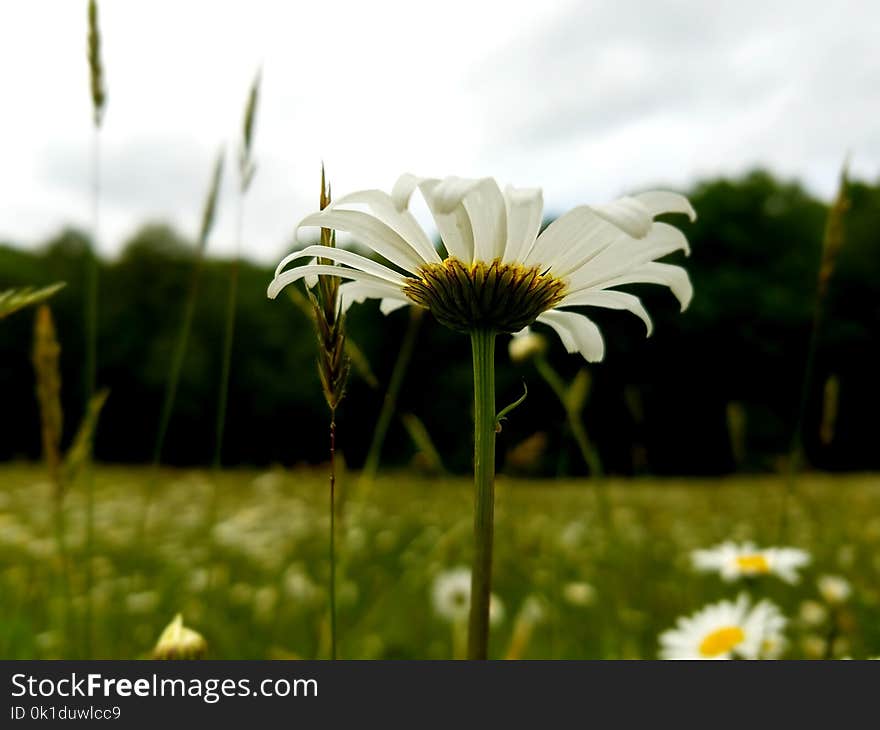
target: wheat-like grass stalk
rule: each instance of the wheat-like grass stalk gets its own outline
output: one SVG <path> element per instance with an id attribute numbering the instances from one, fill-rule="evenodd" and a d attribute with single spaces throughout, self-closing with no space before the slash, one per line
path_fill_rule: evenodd
<path id="1" fill-rule="evenodd" d="M 845 242 L 845 224 L 846 214 L 850 207 L 848 171 L 848 163 L 843 164 L 837 194 L 829 210 L 825 227 L 817 279 L 817 285 L 812 314 L 810 334 L 797 414 L 790 444 L 788 463 L 779 521 L 779 538 L 782 543 L 787 535 L 789 504 L 795 492 L 796 483 L 803 459 L 803 432 L 808 401 L 814 373 L 816 356 L 820 336 L 826 313 L 825 306 L 830 284 L 839 255 Z"/>
<path id="2" fill-rule="evenodd" d="M 66 640 L 72 635 L 72 623 L 73 610 L 68 558 L 64 504 L 65 483 L 63 477 L 61 450 L 63 419 L 61 400 L 60 349 L 51 312 L 47 305 L 41 303 L 35 315 L 32 361 L 34 368 L 36 384 L 36 395 L 40 417 L 43 456 L 53 489 L 52 509 L 62 595 L 63 617 Z"/>
<path id="3" fill-rule="evenodd" d="M 97 380 L 98 290 L 98 265 L 97 250 L 100 222 L 101 160 L 101 129 L 106 109 L 107 97 L 104 70 L 101 51 L 101 36 L 97 0 L 88 0 L 88 19 L 87 54 L 93 119 L 92 166 L 92 231 L 91 240 L 87 250 L 85 312 L 86 345 L 84 375 L 84 399 L 87 409 L 93 398 Z M 86 490 L 86 547 L 85 570 L 86 575 L 85 630 L 86 655 L 90 655 L 91 641 L 92 593 L 93 580 L 91 559 L 94 531 L 94 477 L 88 472 Z"/>
<path id="4" fill-rule="evenodd" d="M 222 176 L 224 155 L 222 148 L 216 158 L 203 208 L 200 230 L 194 255 L 194 261 L 188 290 L 184 305 L 177 339 L 170 366 L 153 456 L 153 466 L 159 466 L 170 420 L 172 415 L 183 362 L 185 357 L 197 299 L 204 259 L 204 253 L 216 216 L 217 203 Z"/>
<path id="5" fill-rule="evenodd" d="M 239 149 L 238 164 L 239 179 L 237 203 L 236 238 L 236 253 L 230 268 L 229 286 L 227 300 L 220 384 L 219 388 L 213 464 L 215 470 L 220 468 L 222 460 L 222 450 L 226 419 L 235 323 L 235 316 L 243 235 L 245 198 L 257 169 L 253 159 L 253 143 L 261 77 L 259 70 L 253 80 L 246 104 L 242 128 L 242 137 Z"/>
<path id="6" fill-rule="evenodd" d="M 215 160 L 207 193 L 203 205 L 200 229 L 194 254 L 194 261 L 189 286 L 185 300 L 175 347 L 170 365 L 152 460 L 153 475 L 147 486 L 144 501 L 140 534 L 141 542 L 145 536 L 149 522 L 149 516 L 157 471 L 160 464 L 167 433 L 173 411 L 183 363 L 185 358 L 197 300 L 206 246 L 216 218 L 219 193 L 223 173 L 224 151 L 221 147 Z"/>
<path id="7" fill-rule="evenodd" d="M 36 312 L 34 332 L 33 362 L 36 379 L 36 393 L 40 414 L 43 455 L 55 493 L 56 502 L 61 502 L 64 489 L 61 466 L 61 442 L 63 423 L 61 399 L 60 349 L 51 312 L 47 305 L 41 304 Z"/>
<path id="8" fill-rule="evenodd" d="M 330 412 L 329 437 L 329 457 L 330 463 L 329 488 L 330 535 L 329 539 L 330 587 L 331 659 L 337 659 L 335 523 L 336 515 L 336 411 L 344 395 L 350 368 L 350 361 L 345 344 L 345 317 L 340 308 L 339 295 L 340 278 L 332 276 L 320 276 L 314 292 L 309 290 L 309 297 L 312 304 L 318 348 L 317 365 L 323 393 Z M 331 193 L 322 164 L 321 177 L 320 208 L 324 209 L 331 203 Z M 327 246 L 335 246 L 335 231 L 321 228 L 321 244 Z M 320 263 L 333 263 L 320 258 Z"/>

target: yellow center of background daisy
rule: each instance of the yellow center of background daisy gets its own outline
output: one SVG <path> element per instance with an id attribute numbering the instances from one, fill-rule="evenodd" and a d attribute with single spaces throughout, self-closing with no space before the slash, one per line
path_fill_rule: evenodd
<path id="1" fill-rule="evenodd" d="M 770 572 L 770 566 L 765 556 L 760 554 L 755 554 L 751 555 L 741 555 L 736 558 L 736 564 L 738 568 L 744 572 L 755 574 L 765 574 Z"/>
<path id="2" fill-rule="evenodd" d="M 707 635 L 700 644 L 699 649 L 700 655 L 707 658 L 712 658 L 729 652 L 737 645 L 744 640 L 745 636 L 744 632 L 739 626 L 730 626 L 718 629 Z"/>

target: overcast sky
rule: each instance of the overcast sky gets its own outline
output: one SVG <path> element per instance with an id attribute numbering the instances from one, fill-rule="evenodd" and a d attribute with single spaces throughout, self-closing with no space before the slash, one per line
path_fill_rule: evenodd
<path id="1" fill-rule="evenodd" d="M 320 160 L 324 159 L 336 193 L 368 187 L 390 188 L 398 174 L 492 176 L 519 186 L 543 186 L 548 208 L 557 212 L 580 202 L 599 201 L 658 182 L 680 187 L 707 175 L 734 174 L 759 164 L 800 179 L 821 196 L 830 197 L 844 153 L 851 152 L 854 174 L 874 180 L 880 172 L 880 2 L 784 0 L 759 2 L 616 0 L 519 2 L 470 0 L 414 1 L 103 0 L 100 5 L 109 101 L 104 128 L 101 251 L 115 254 L 127 236 L 146 220 L 166 220 L 191 237 L 195 232 L 214 154 L 225 141 L 233 163 L 244 99 L 254 70 L 262 64 L 264 81 L 256 135 L 257 174 L 247 202 L 245 255 L 268 262 L 286 251 L 296 221 L 315 207 Z M 85 54 L 86 0 L 31 0 L 0 3 L 0 48 L 3 133 L 0 137 L 0 238 L 32 247 L 67 224 L 88 225 L 91 125 Z M 234 165 L 229 163 L 220 218 L 210 250 L 232 252 Z"/>

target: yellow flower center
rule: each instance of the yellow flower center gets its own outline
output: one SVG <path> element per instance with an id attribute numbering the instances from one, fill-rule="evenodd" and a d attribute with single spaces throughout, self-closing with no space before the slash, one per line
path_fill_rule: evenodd
<path id="1" fill-rule="evenodd" d="M 753 574 L 765 574 L 770 572 L 770 566 L 765 556 L 761 554 L 753 554 L 751 555 L 742 555 L 736 557 L 736 566 L 743 572 Z"/>
<path id="2" fill-rule="evenodd" d="M 455 330 L 467 332 L 482 329 L 514 333 L 533 323 L 540 314 L 559 304 L 566 292 L 565 281 L 544 273 L 537 267 L 527 267 L 514 263 L 503 263 L 499 260 L 466 264 L 451 256 L 441 263 L 430 263 L 423 266 L 416 277 L 408 277 L 403 289 L 407 297 L 417 304 L 430 310 L 440 323 Z"/>
<path id="3" fill-rule="evenodd" d="M 716 630 L 707 635 L 700 644 L 699 649 L 701 657 L 712 658 L 729 652 L 736 646 L 744 640 L 745 635 L 742 629 L 737 626 L 728 626 Z"/>

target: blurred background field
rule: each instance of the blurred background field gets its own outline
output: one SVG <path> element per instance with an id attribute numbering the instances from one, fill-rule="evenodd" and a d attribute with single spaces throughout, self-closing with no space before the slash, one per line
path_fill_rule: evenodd
<path id="1" fill-rule="evenodd" d="M 612 480 L 608 485 L 614 532 L 610 535 L 597 515 L 594 485 L 588 480 L 499 480 L 495 592 L 504 608 L 492 634 L 492 656 L 534 658 L 656 658 L 658 634 L 697 606 L 745 591 L 774 600 L 790 618 L 788 656 L 816 658 L 825 652 L 829 624 L 815 621 L 816 576 L 833 572 L 852 584 L 853 596 L 841 610 L 834 654 L 859 658 L 880 654 L 880 585 L 880 480 L 870 475 L 804 476 L 790 514 L 789 543 L 808 550 L 813 558 L 799 585 L 790 586 L 771 576 L 739 587 L 691 570 L 689 551 L 731 538 L 771 545 L 778 537 L 781 491 L 778 477 Z M 146 469 L 102 466 L 96 473 L 96 541 L 93 556 L 93 656 L 103 658 L 146 657 L 163 628 L 177 611 L 206 637 L 213 658 L 309 658 L 326 656 L 327 511 L 325 474 L 320 470 L 233 470 L 214 475 L 210 471 L 164 470 L 156 477 Z M 358 493 L 355 473 L 342 475 L 339 511 L 339 637 L 341 658 L 446 658 L 455 654 L 453 627 L 435 612 L 431 590 L 437 575 L 470 561 L 472 487 L 469 479 L 434 479 L 396 472 L 377 481 L 368 494 Z M 0 468 L 0 654 L 6 658 L 51 658 L 83 655 L 83 495 L 73 491 L 67 500 L 68 563 L 63 572 L 52 535 L 51 488 L 39 467 L 23 465 Z M 151 519 L 143 539 L 139 538 L 142 498 L 150 483 L 156 487 Z M 64 580 L 75 597 L 71 616 L 65 616 Z"/>
<path id="2" fill-rule="evenodd" d="M 786 658 L 859 658 L 880 655 L 880 453 L 876 438 L 880 404 L 880 160 L 874 8 L 779 2 L 727 4 L 614 2 L 474 5 L 423 15 L 402 2 L 295 6 L 264 2 L 102 3 L 56 0 L 0 8 L 8 58 L 10 107 L 0 139 L 4 209 L 0 223 L 0 658 L 145 658 L 176 613 L 205 637 L 211 658 L 324 658 L 331 655 L 327 408 L 316 367 L 314 313 L 298 287 L 267 300 L 274 263 L 298 246 L 296 223 L 316 207 L 325 158 L 335 195 L 390 184 L 400 173 L 482 175 L 545 190 L 544 227 L 570 207 L 662 187 L 687 194 L 699 218 L 682 226 L 694 253 L 665 259 L 686 267 L 696 296 L 685 314 L 662 287 L 626 286 L 652 312 L 654 335 L 626 313 L 588 308 L 607 341 L 605 361 L 588 365 L 552 339 L 545 353 L 517 360 L 499 338 L 496 386 L 499 407 L 529 393 L 498 434 L 498 509 L 491 655 L 500 658 L 655 658 L 660 633 L 701 606 L 745 591 L 774 600 L 788 620 Z M 346 659 L 462 657 L 464 628 L 436 596 L 472 559 L 473 373 L 467 338 L 407 310 L 381 316 L 374 301 L 346 314 L 346 352 L 353 364 L 336 420 L 339 656 Z M 690 551 L 732 540 L 803 548 L 812 558 L 797 586 L 770 576 L 731 585 L 693 570 Z M 11 311 L 22 289 L 63 284 L 38 310 Z M 849 582 L 853 595 L 832 605 L 816 581 L 828 574 Z M 455 53 L 424 53 L 425 38 L 455 38 Z M 363 251 L 344 234 L 339 246 Z"/>

